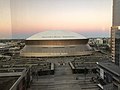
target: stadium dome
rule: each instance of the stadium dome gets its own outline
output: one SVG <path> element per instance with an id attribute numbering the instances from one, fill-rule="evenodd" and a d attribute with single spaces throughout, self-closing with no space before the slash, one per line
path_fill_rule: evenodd
<path id="1" fill-rule="evenodd" d="M 46 31 L 38 33 L 26 39 L 29 40 L 58 40 L 61 39 L 59 40 L 64 39 L 86 39 L 86 37 L 84 37 L 84 36 L 74 32 L 69 31 L 57 30 L 49 30 L 51 31 Z"/>
<path id="2" fill-rule="evenodd" d="M 69 31 L 55 30 L 49 30 L 51 31 L 46 31 L 38 33 L 26 39 L 25 43 L 26 43 L 25 47 L 22 49 L 20 54 L 21 56 L 30 57 L 47 57 L 64 56 L 70 56 L 83 55 L 87 55 L 92 54 L 92 50 L 88 43 L 88 39 L 82 35 L 79 34 L 74 32 Z"/>

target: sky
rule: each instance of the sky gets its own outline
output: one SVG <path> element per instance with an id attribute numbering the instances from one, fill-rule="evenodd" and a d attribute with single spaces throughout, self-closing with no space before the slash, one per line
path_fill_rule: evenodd
<path id="1" fill-rule="evenodd" d="M 64 30 L 73 31 L 81 34 L 87 37 L 106 37 L 110 36 L 110 29 L 112 21 L 112 0 L 0 0 L 0 33 L 0 38 L 7 38 L 11 37 L 16 38 L 26 38 L 34 34 L 42 31 L 51 30 Z"/>
<path id="2" fill-rule="evenodd" d="M 11 32 L 12 34 L 11 27 L 11 20 L 10 7 L 10 1 L 8 0 L 0 0 L 0 39 L 9 38 L 11 38 Z"/>

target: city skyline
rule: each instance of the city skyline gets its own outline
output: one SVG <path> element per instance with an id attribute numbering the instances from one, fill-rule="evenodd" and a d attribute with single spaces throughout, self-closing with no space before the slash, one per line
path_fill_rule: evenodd
<path id="1" fill-rule="evenodd" d="M 90 0 L 92 1 L 86 0 L 74 0 L 76 1 L 68 0 L 50 0 L 52 1 L 46 0 L 4 0 L 0 0 L 1 4 L 1 6 L 0 10 L 2 13 L 2 17 L 0 23 L 1 24 L 0 29 L 2 33 L 2 34 L 0 38 L 6 37 L 9 35 L 7 34 L 8 32 L 10 36 L 12 32 L 13 38 L 26 38 L 36 33 L 47 30 L 67 30 L 77 32 L 82 34 L 87 37 L 106 37 L 110 36 L 110 29 L 112 21 L 111 19 L 112 15 L 112 0 Z"/>

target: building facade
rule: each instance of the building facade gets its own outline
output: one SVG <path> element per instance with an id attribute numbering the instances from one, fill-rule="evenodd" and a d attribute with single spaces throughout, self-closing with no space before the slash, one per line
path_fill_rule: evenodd
<path id="1" fill-rule="evenodd" d="M 98 64 L 98 68 L 100 69 L 98 69 L 100 81 L 98 85 L 100 88 L 100 90 L 120 90 L 120 73 L 119 69 L 120 71 L 120 67 L 119 67 L 113 63 L 111 62 L 99 62 Z"/>
<path id="2" fill-rule="evenodd" d="M 115 62 L 116 65 L 119 65 L 119 61 L 120 55 L 119 49 L 120 37 L 120 19 L 119 21 L 120 15 L 120 0 L 113 0 L 113 16 L 112 21 L 111 34 L 111 43 L 112 57 L 112 61 Z"/>
<path id="3" fill-rule="evenodd" d="M 111 31 L 111 49 L 112 57 L 112 61 L 115 62 L 116 65 L 119 65 L 120 63 L 120 26 L 112 26 Z"/>
<path id="4" fill-rule="evenodd" d="M 120 37 L 120 18 L 119 20 L 120 16 L 120 0 L 113 0 L 113 16 L 112 21 L 111 34 L 111 47 L 112 57 L 112 61 L 115 62 L 116 65 L 119 65 L 119 61 L 120 55 L 119 49 Z"/>
<path id="5" fill-rule="evenodd" d="M 98 68 L 99 76 L 104 83 L 100 83 L 99 85 L 102 90 L 120 90 L 120 0 L 113 0 L 113 20 L 111 30 L 111 44 L 112 62 L 108 61 L 110 62 L 99 62 L 98 64 Z"/>

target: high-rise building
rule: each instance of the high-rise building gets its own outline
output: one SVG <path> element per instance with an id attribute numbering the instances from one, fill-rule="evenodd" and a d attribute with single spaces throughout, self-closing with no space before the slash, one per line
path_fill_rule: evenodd
<path id="1" fill-rule="evenodd" d="M 115 62 L 116 65 L 120 65 L 120 0 L 113 0 L 113 18 L 112 19 L 114 20 L 112 20 L 111 35 L 111 43 L 112 57 L 112 61 Z"/>
<path id="2" fill-rule="evenodd" d="M 113 0 L 113 16 L 112 20 L 113 19 L 111 30 L 111 43 L 112 57 L 112 61 L 114 62 L 107 61 L 109 62 L 101 62 L 97 63 L 99 68 L 99 70 L 98 68 L 100 78 L 102 82 L 103 83 L 98 84 L 99 87 L 103 90 L 120 90 L 120 0 Z"/>

